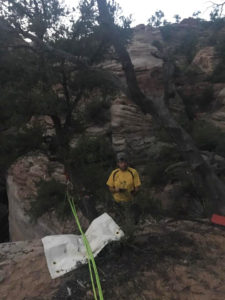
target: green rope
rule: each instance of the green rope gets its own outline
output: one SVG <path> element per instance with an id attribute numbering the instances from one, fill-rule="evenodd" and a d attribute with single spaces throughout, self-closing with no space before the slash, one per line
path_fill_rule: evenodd
<path id="1" fill-rule="evenodd" d="M 84 232 L 83 231 L 80 224 L 75 205 L 74 200 L 69 194 L 67 191 L 67 198 L 69 203 L 76 222 L 79 230 L 81 234 L 83 241 L 84 244 L 86 248 L 87 253 L 89 270 L 94 297 L 95 300 L 98 300 L 96 290 L 93 275 L 93 273 L 94 271 L 95 279 L 97 286 L 99 298 L 100 300 L 104 300 L 102 290 L 100 281 L 97 268 L 93 254 L 89 243 Z"/>

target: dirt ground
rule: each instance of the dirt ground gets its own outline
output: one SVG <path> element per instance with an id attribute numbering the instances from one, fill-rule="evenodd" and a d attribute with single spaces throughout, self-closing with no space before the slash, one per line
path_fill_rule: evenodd
<path id="1" fill-rule="evenodd" d="M 106 247 L 96 260 L 102 285 L 105 300 L 117 299 L 142 300 L 148 299 L 155 300 L 225 300 L 225 228 L 220 227 L 210 224 L 207 220 L 185 221 L 164 220 L 158 223 L 147 222 L 139 228 L 133 241 L 128 243 L 122 244 L 115 243 Z M 77 299 L 94 299 L 92 293 L 87 265 L 82 267 L 68 275 L 67 283 L 60 288 L 53 300 Z"/>

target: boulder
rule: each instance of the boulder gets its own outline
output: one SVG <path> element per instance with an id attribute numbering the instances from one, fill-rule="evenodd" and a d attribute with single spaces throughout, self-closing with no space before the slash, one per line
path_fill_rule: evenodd
<path id="1" fill-rule="evenodd" d="M 27 126 L 29 128 L 36 126 L 40 126 L 43 130 L 43 136 L 47 136 L 51 137 L 55 135 L 55 131 L 54 124 L 50 116 L 44 115 L 40 115 L 42 116 L 33 116 L 28 123 Z"/>
<path id="2" fill-rule="evenodd" d="M 54 179 L 62 183 L 66 183 L 66 178 L 63 165 L 55 161 L 51 161 L 43 154 L 38 153 L 25 156 L 19 159 L 12 165 L 8 171 L 7 182 L 7 190 L 9 205 L 9 224 L 10 240 L 12 241 L 38 239 L 48 235 L 54 234 L 71 233 L 75 231 L 75 222 L 72 216 L 65 221 L 58 220 L 58 219 L 54 211 L 50 213 L 46 213 L 38 219 L 36 223 L 33 222 L 28 212 L 29 210 L 31 201 L 34 200 L 37 194 L 37 183 L 42 179 L 47 180 Z M 88 225 L 88 221 L 79 213 L 80 220 L 85 229 Z M 63 198 L 62 201 L 66 201 Z"/>
<path id="3" fill-rule="evenodd" d="M 0 244 L 0 295 L 1 300 L 13 300 L 11 299 L 20 300 L 33 300 L 37 299 L 48 300 L 52 299 L 52 295 L 57 291 L 59 284 L 64 280 L 61 278 L 52 280 L 49 273 L 47 266 L 43 248 L 41 240 L 34 240 L 30 241 L 25 241 L 10 243 L 6 243 Z"/>
<path id="4" fill-rule="evenodd" d="M 225 131 L 225 108 L 224 110 L 218 111 L 215 112 L 210 115 L 210 120 L 214 125 L 218 127 L 224 131 Z"/>

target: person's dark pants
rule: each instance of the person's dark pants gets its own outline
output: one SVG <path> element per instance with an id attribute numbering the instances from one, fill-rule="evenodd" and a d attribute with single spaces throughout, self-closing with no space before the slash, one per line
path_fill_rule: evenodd
<path id="1" fill-rule="evenodd" d="M 126 202 L 115 202 L 115 209 L 116 221 L 121 228 L 125 231 L 125 235 L 126 233 L 129 235 L 133 233 L 135 225 L 137 225 L 139 221 L 141 212 L 139 206 L 135 203 L 132 202 L 134 201 L 130 201 Z"/>

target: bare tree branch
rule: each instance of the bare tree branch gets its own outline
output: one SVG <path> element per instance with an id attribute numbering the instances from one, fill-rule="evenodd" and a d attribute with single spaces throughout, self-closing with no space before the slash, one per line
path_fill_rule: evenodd
<path id="1" fill-rule="evenodd" d="M 206 9 L 213 9 L 214 11 L 218 11 L 218 17 L 221 17 L 222 16 L 225 4 L 225 2 L 219 3 L 214 2 L 212 1 L 208 1 L 208 3 L 212 4 Z"/>
<path id="2" fill-rule="evenodd" d="M 24 14 L 25 15 L 31 19 L 33 18 L 33 16 L 30 12 L 30 11 L 27 10 L 24 6 L 19 3 L 17 3 L 13 0 L 6 0 L 13 5 L 17 6 L 15 7 L 19 7 L 19 8 Z"/>

